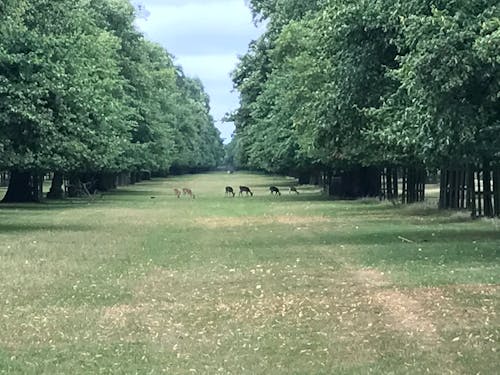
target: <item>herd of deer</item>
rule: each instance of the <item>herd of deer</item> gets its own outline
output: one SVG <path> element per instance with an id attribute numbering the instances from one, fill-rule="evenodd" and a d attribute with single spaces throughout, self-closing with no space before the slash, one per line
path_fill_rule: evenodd
<path id="1" fill-rule="evenodd" d="M 194 199 L 195 196 L 191 189 L 187 188 L 177 189 L 179 188 L 173 188 L 174 192 L 178 199 L 181 195 L 185 195 L 189 196 Z M 239 196 L 242 196 L 244 192 L 246 196 L 253 196 L 253 193 L 249 187 L 245 186 L 239 186 Z M 225 195 L 234 197 L 235 195 L 234 189 L 230 186 L 225 186 Z M 279 188 L 275 186 L 270 186 L 269 189 L 271 194 L 277 195 L 281 195 Z M 289 193 L 295 192 L 293 193 L 299 194 L 295 186 L 289 186 Z"/>
<path id="2" fill-rule="evenodd" d="M 173 188 L 174 192 L 178 199 L 182 195 L 187 195 L 194 199 L 195 197 L 191 189 L 187 188 L 183 188 L 182 191 L 179 189 L 177 188 Z"/>
<path id="3" fill-rule="evenodd" d="M 253 193 L 248 186 L 239 186 L 239 196 L 243 195 L 244 192 L 246 196 L 247 195 L 250 194 L 250 196 L 253 196 Z M 226 186 L 225 191 L 225 195 L 234 197 L 235 195 L 234 189 L 230 186 Z M 270 186 L 269 189 L 271 194 L 277 195 L 281 195 L 281 193 L 278 187 L 274 186 Z M 293 193 L 299 194 L 299 193 L 295 187 L 291 186 L 289 189 L 289 193 L 295 192 Z"/>

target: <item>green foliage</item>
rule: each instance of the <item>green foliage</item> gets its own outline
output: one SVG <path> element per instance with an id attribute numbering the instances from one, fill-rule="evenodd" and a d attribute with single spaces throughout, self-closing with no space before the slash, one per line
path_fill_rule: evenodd
<path id="1" fill-rule="evenodd" d="M 240 158 L 246 165 L 272 171 L 286 171 L 306 165 L 322 165 L 339 169 L 358 164 L 371 165 L 425 163 L 430 166 L 498 158 L 500 148 L 499 79 L 499 22 L 497 2 L 485 0 L 465 1 L 398 1 L 382 0 L 330 1 L 305 3 L 272 1 L 250 1 L 256 18 L 266 19 L 268 29 L 265 35 L 252 45 L 233 74 L 233 80 L 241 95 L 240 108 L 235 112 L 236 136 L 240 145 Z"/>
<path id="2" fill-rule="evenodd" d="M 178 79 L 172 58 L 163 48 L 147 41 L 134 27 L 134 10 L 127 0 L 64 0 L 55 2 L 44 0 L 24 1 L 3 1 L 0 9 L 5 19 L 0 25 L 0 168 L 40 173 L 46 171 L 73 172 L 112 172 L 147 169 L 153 171 L 167 171 L 176 158 L 176 146 L 189 141 L 191 146 L 184 158 L 188 167 L 214 167 L 221 160 L 222 146 L 219 135 L 209 114 L 208 98 L 200 84 L 191 85 L 189 92 L 178 84 Z M 193 127 L 191 132 L 175 132 L 183 125 Z"/>
<path id="3" fill-rule="evenodd" d="M 430 15 L 418 15 L 412 16 L 402 22 L 402 48 L 407 48 L 408 52 L 402 59 L 401 67 L 396 73 L 401 83 L 401 88 L 411 99 L 411 104 L 407 105 L 408 120 L 413 122 L 418 121 L 419 127 L 413 136 L 421 147 L 422 156 L 431 163 L 458 162 L 493 157 L 492 152 L 500 147 L 498 140 L 498 132 L 491 131 L 497 127 L 500 120 L 498 101 L 498 63 L 488 58 L 476 47 L 489 32 L 485 32 L 485 25 L 494 24 L 498 17 L 494 17 L 496 6 L 484 1 L 474 1 L 457 8 L 456 4 L 441 9 L 433 8 Z"/>

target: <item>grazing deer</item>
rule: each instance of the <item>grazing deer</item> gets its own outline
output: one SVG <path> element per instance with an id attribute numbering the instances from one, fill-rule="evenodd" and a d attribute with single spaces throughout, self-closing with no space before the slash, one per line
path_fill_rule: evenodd
<path id="1" fill-rule="evenodd" d="M 239 186 L 240 191 L 239 192 L 240 197 L 243 193 L 244 192 L 245 192 L 247 196 L 250 193 L 251 196 L 253 196 L 253 192 L 251 191 L 249 187 L 245 186 Z"/>
<path id="2" fill-rule="evenodd" d="M 270 189 L 271 194 L 279 195 L 280 196 L 281 194 L 279 189 L 275 186 L 270 186 L 269 191 Z"/>
<path id="3" fill-rule="evenodd" d="M 188 195 L 192 197 L 194 200 L 195 196 L 193 193 L 191 189 L 187 188 L 183 188 L 182 191 L 183 195 Z"/>
<path id="4" fill-rule="evenodd" d="M 289 194 L 291 194 L 293 192 L 297 194 L 299 194 L 299 193 L 296 188 L 297 187 L 291 186 L 290 186 L 289 190 Z"/>
<path id="5" fill-rule="evenodd" d="M 233 188 L 230 186 L 226 186 L 225 189 L 225 194 L 226 196 L 232 194 L 233 198 L 235 195 Z"/>
<path id="6" fill-rule="evenodd" d="M 179 189 L 175 188 L 174 189 L 173 188 L 174 192 L 178 199 L 179 197 L 180 199 L 181 194 L 181 191 Z"/>

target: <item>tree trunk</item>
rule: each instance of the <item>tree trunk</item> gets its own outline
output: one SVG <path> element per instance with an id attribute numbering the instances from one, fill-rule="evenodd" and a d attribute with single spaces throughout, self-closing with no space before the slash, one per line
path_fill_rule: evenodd
<path id="1" fill-rule="evenodd" d="M 471 214 L 473 218 L 477 217 L 476 194 L 475 173 L 475 167 L 473 166 L 469 166 L 468 184 L 467 188 L 468 196 L 468 207 L 470 208 Z"/>
<path id="2" fill-rule="evenodd" d="M 483 194 L 481 188 L 481 177 L 482 179 L 481 169 L 482 168 L 478 167 L 477 178 L 477 216 L 481 216 L 483 212 L 482 209 L 482 204 Z"/>
<path id="3" fill-rule="evenodd" d="M 401 200 L 402 204 L 406 204 L 407 202 L 407 168 L 403 168 L 402 171 L 402 191 Z"/>
<path id="4" fill-rule="evenodd" d="M 133 171 L 131 172 L 130 173 L 130 184 L 136 184 L 134 183 L 138 182 L 137 176 L 137 172 Z"/>
<path id="5" fill-rule="evenodd" d="M 33 175 L 29 172 L 11 171 L 9 183 L 7 191 L 1 203 L 10 203 L 33 202 L 40 202 L 42 198 L 42 186 L 43 178 L 37 175 Z"/>
<path id="6" fill-rule="evenodd" d="M 412 167 L 409 167 L 407 171 L 407 190 L 406 188 L 407 196 L 407 203 L 411 204 L 416 202 L 416 172 L 416 168 Z"/>
<path id="7" fill-rule="evenodd" d="M 0 186 L 8 186 L 9 175 L 7 171 L 6 173 L 5 171 L 0 173 Z"/>
<path id="8" fill-rule="evenodd" d="M 493 180 L 494 212 L 494 216 L 500 217 L 500 167 L 497 166 L 493 168 Z"/>
<path id="9" fill-rule="evenodd" d="M 300 185 L 309 184 L 310 182 L 311 174 L 306 172 L 304 173 L 305 172 L 298 174 L 298 182 Z"/>
<path id="10" fill-rule="evenodd" d="M 392 172 L 390 167 L 389 167 L 387 168 L 386 168 L 384 185 L 382 187 L 382 195 L 386 195 L 385 196 L 386 199 L 391 200 L 393 199 L 392 186 L 393 186 L 392 179 Z"/>
<path id="11" fill-rule="evenodd" d="M 76 174 L 74 174 L 69 177 L 68 193 L 68 197 L 78 197 L 80 193 L 80 188 L 81 184 L 79 176 Z"/>
<path id="12" fill-rule="evenodd" d="M 439 209 L 445 209 L 446 207 L 445 197 L 446 195 L 446 170 L 443 168 L 441 168 L 440 173 L 440 186 L 439 201 L 438 205 Z"/>
<path id="13" fill-rule="evenodd" d="M 465 209 L 463 208 L 467 208 L 467 203 L 466 205 L 467 200 L 466 196 L 467 176 L 467 171 L 465 170 L 461 170 L 460 179 L 461 190 L 460 191 L 460 208 Z"/>
<path id="14" fill-rule="evenodd" d="M 116 175 L 112 173 L 101 173 L 96 175 L 97 179 L 97 189 L 100 191 L 107 191 L 111 190 L 116 189 Z"/>
<path id="15" fill-rule="evenodd" d="M 55 172 L 53 176 L 51 186 L 49 191 L 47 194 L 47 198 L 50 199 L 62 199 L 64 196 L 64 191 L 62 187 L 63 183 L 63 174 L 59 172 Z"/>
<path id="16" fill-rule="evenodd" d="M 393 183 L 393 187 L 392 191 L 393 199 L 398 199 L 399 195 L 398 184 L 398 168 L 394 166 L 393 171 L 392 181 Z"/>
<path id="17" fill-rule="evenodd" d="M 484 215 L 487 217 L 492 217 L 493 215 L 492 195 L 491 184 L 491 167 L 489 161 L 483 161 L 483 188 L 484 194 L 483 192 L 484 202 Z"/>

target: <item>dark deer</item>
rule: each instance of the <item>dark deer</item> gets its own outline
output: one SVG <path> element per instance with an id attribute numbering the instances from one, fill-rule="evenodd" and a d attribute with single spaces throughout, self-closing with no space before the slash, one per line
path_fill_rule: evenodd
<path id="1" fill-rule="evenodd" d="M 289 190 L 289 194 L 291 194 L 293 192 L 297 194 L 299 194 L 299 193 L 296 188 L 297 187 L 291 186 L 290 186 Z"/>
<path id="2" fill-rule="evenodd" d="M 270 189 L 271 194 L 279 195 L 280 196 L 281 194 L 279 189 L 275 186 L 270 186 L 269 191 Z"/>
<path id="3" fill-rule="evenodd" d="M 225 194 L 226 196 L 232 194 L 233 198 L 235 195 L 233 188 L 230 186 L 226 186 L 225 189 Z"/>
<path id="4" fill-rule="evenodd" d="M 253 192 L 251 191 L 249 187 L 245 186 L 239 186 L 240 191 L 239 192 L 240 197 L 243 193 L 244 192 L 245 192 L 247 196 L 250 193 L 251 196 L 253 196 Z"/>

